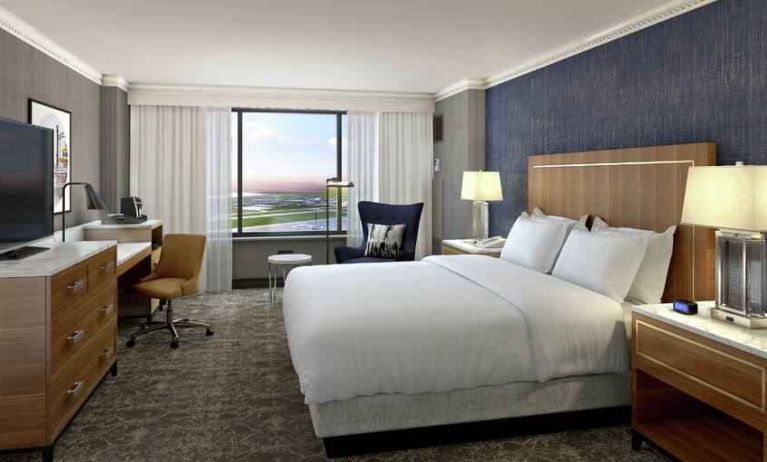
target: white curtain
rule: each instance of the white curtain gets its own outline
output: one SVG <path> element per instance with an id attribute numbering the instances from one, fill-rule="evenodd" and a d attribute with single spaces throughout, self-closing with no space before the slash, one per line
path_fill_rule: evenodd
<path id="1" fill-rule="evenodd" d="M 348 201 L 348 224 L 347 242 L 349 246 L 356 247 L 361 246 L 363 237 L 361 223 L 357 207 L 358 201 L 373 201 L 378 200 L 378 139 L 377 134 L 378 114 L 369 112 L 348 112 L 348 146 L 347 153 L 348 159 L 343 159 L 348 167 L 349 179 L 354 182 L 355 187 L 349 190 Z"/>
<path id="2" fill-rule="evenodd" d="M 379 133 L 379 200 L 386 203 L 406 204 L 420 202 L 424 203 L 419 229 L 415 258 L 419 259 L 431 254 L 432 242 L 432 213 L 431 204 L 432 200 L 433 160 L 433 116 L 428 113 L 393 113 L 385 112 L 380 114 Z"/>
<path id="3" fill-rule="evenodd" d="M 207 238 L 205 261 L 200 281 L 200 292 L 230 291 L 232 280 L 232 253 L 231 230 L 228 220 L 231 189 L 230 108 L 216 108 L 153 106 L 135 106 L 131 107 L 131 194 L 142 198 L 148 216 L 163 220 L 165 233 L 190 233 L 205 234 Z"/>
<path id="4" fill-rule="evenodd" d="M 432 113 L 382 112 L 378 114 L 350 112 L 348 116 L 349 134 L 349 179 L 356 183 L 349 197 L 349 227 L 348 242 L 350 246 L 358 246 L 361 242 L 361 228 L 356 204 L 360 200 L 370 200 L 396 204 L 425 203 L 420 224 L 415 258 L 419 259 L 430 254 L 432 246 L 432 180 L 433 148 Z"/>
<path id="5" fill-rule="evenodd" d="M 206 287 L 208 292 L 222 292 L 231 290 L 233 274 L 231 209 L 232 199 L 232 174 L 231 117 L 232 113 L 230 108 L 211 108 L 206 110 L 207 160 L 206 197 L 207 201 L 206 214 L 207 221 L 206 232 L 207 238 Z"/>

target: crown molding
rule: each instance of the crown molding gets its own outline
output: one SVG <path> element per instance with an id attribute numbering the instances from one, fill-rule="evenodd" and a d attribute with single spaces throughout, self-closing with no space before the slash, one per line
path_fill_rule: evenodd
<path id="1" fill-rule="evenodd" d="M 613 41 L 694 10 L 715 2 L 718 0 L 674 0 L 660 7 L 641 14 L 592 36 L 570 43 L 563 47 L 522 64 L 485 78 L 481 80 L 463 80 L 447 87 L 435 94 L 438 101 L 470 88 L 481 88 L 486 89 L 511 80 Z M 481 86 L 477 85 L 471 87 L 464 85 L 464 82 L 481 82 Z"/>
<path id="2" fill-rule="evenodd" d="M 489 77 L 485 79 L 486 88 L 511 80 L 555 63 L 647 28 L 712 3 L 718 0 L 676 0 L 665 5 L 637 16 L 590 37 L 579 41 L 573 42 L 551 53 Z"/>
<path id="3" fill-rule="evenodd" d="M 106 74 L 102 76 L 101 85 L 105 87 L 116 87 L 122 90 L 126 93 L 130 91 L 130 86 L 129 82 L 125 80 L 122 76 L 116 75 L 108 75 Z"/>
<path id="4" fill-rule="evenodd" d="M 464 79 L 449 86 L 441 90 L 435 94 L 435 101 L 440 101 L 467 90 L 475 89 L 479 89 L 481 90 L 486 88 L 485 81 L 481 79 Z"/>
<path id="5" fill-rule="evenodd" d="M 434 112 L 434 93 L 425 93 L 311 89 L 300 89 L 261 87 L 185 85 L 172 85 L 137 83 L 131 83 L 128 101 L 130 105 L 171 105 L 194 106 L 245 107 L 294 109 L 424 112 Z"/>
<path id="6" fill-rule="evenodd" d="M 0 29 L 4 30 L 20 40 L 63 64 L 97 84 L 101 85 L 102 81 L 102 74 L 85 62 L 58 45 L 42 33 L 26 22 L 3 7 L 0 7 Z"/>

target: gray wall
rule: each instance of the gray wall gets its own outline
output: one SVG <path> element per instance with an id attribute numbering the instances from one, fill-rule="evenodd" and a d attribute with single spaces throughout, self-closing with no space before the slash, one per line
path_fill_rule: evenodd
<path id="1" fill-rule="evenodd" d="M 282 250 L 289 250 L 295 253 L 302 253 L 312 255 L 314 264 L 323 264 L 325 260 L 325 237 L 319 236 L 315 237 L 280 237 L 235 239 L 233 246 L 233 280 L 254 279 L 266 279 L 268 274 L 267 259 L 269 255 L 276 254 Z M 330 253 L 331 263 L 334 263 L 333 247 L 345 245 L 346 237 L 332 237 L 330 243 Z"/>
<path id="2" fill-rule="evenodd" d="M 72 176 L 74 180 L 89 182 L 99 191 L 100 185 L 100 136 L 101 86 L 95 83 L 41 52 L 24 43 L 6 32 L 0 30 L 0 117 L 28 122 L 28 99 L 32 98 L 72 112 Z M 85 210 L 83 187 L 72 188 L 72 212 L 67 215 L 67 226 L 98 218 L 98 213 Z M 55 223 L 57 230 L 60 225 L 60 217 L 56 216 Z"/>
<path id="3" fill-rule="evenodd" d="M 433 221 L 435 252 L 438 252 L 439 241 L 443 239 L 452 239 L 472 237 L 472 213 L 471 202 L 460 199 L 462 176 L 464 170 L 478 170 L 484 168 L 485 146 L 485 99 L 484 90 L 467 90 L 436 103 L 435 114 L 443 116 L 444 133 L 442 142 L 435 143 L 434 150 L 435 159 L 440 159 L 440 171 L 435 173 L 433 186 L 434 202 Z"/>
<path id="4" fill-rule="evenodd" d="M 112 212 L 119 212 L 119 199 L 129 195 L 130 139 L 129 135 L 130 125 L 130 112 L 127 100 L 128 96 L 126 92 L 116 87 L 101 87 L 101 179 L 100 194 Z"/>

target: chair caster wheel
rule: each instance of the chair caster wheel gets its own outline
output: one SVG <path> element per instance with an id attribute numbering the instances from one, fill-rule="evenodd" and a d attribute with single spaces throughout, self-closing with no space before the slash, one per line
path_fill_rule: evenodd
<path id="1" fill-rule="evenodd" d="M 129 347 L 134 347 L 135 345 L 135 340 L 133 339 L 131 339 L 127 341 L 126 346 Z"/>
<path id="2" fill-rule="evenodd" d="M 206 336 L 212 336 L 214 335 L 214 331 L 213 331 L 209 329 L 207 329 L 205 333 Z"/>
<path id="3" fill-rule="evenodd" d="M 179 347 L 179 342 L 177 341 L 172 341 L 170 345 L 170 347 L 175 349 Z"/>

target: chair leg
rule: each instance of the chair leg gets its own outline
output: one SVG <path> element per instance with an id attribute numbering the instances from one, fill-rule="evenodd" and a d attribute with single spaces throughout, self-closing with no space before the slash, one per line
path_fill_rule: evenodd
<path id="1" fill-rule="evenodd" d="M 195 321 L 183 320 L 178 322 L 174 322 L 174 325 L 179 328 L 205 328 L 205 335 L 210 336 L 214 335 L 214 331 L 212 329 L 210 324 Z"/>
<path id="2" fill-rule="evenodd" d="M 141 324 L 136 332 L 132 333 L 127 343 L 128 348 L 135 346 L 135 341 L 138 337 L 158 331 L 163 330 L 169 330 L 171 335 L 171 348 L 177 348 L 179 345 L 179 336 L 177 328 L 190 328 L 194 327 L 206 329 L 206 336 L 212 336 L 214 333 L 210 325 L 202 322 L 192 321 L 187 318 L 173 319 L 173 313 L 172 300 L 162 301 L 162 303 L 165 307 L 166 317 L 166 321 L 150 321 Z"/>
<path id="3" fill-rule="evenodd" d="M 179 337 L 178 332 L 175 325 L 171 321 L 168 325 L 168 326 L 171 332 L 172 339 L 170 344 L 171 348 L 178 348 L 179 342 Z"/>

